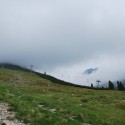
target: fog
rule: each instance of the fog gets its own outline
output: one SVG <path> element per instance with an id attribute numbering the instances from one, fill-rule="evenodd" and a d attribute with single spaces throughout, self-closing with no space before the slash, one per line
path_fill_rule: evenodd
<path id="1" fill-rule="evenodd" d="M 29 67 L 31 64 L 34 65 L 34 70 L 42 72 L 46 71 L 49 74 L 64 80 L 79 84 L 86 85 L 90 85 L 91 81 L 94 84 L 97 78 L 103 81 L 124 79 L 125 67 L 124 68 L 125 58 L 125 48 L 124 50 L 125 42 L 125 24 L 124 26 L 125 18 L 125 10 L 124 6 L 125 2 L 124 0 L 93 0 L 57 0 L 20 0 L 1 0 L 0 5 L 0 62 L 8 62 L 15 63 Z M 88 68 L 98 68 L 98 70 L 92 74 L 88 75 L 83 74 Z"/>

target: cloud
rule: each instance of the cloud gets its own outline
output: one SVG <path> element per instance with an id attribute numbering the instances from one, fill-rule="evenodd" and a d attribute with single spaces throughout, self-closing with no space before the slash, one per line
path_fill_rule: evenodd
<path id="1" fill-rule="evenodd" d="M 99 69 L 97 68 L 88 68 L 90 69 L 86 69 L 83 74 L 89 75 L 97 71 Z"/>
<path id="2" fill-rule="evenodd" d="M 1 1 L 0 8 L 0 59 L 3 63 L 4 61 L 17 63 L 28 66 L 32 63 L 39 71 L 46 70 L 49 72 L 53 72 L 58 69 L 61 73 L 66 68 L 70 75 L 71 71 L 69 67 L 74 67 L 79 64 L 78 69 L 75 69 L 73 76 L 78 74 L 74 74 L 81 71 L 80 69 L 91 67 L 99 67 L 100 71 L 93 73 L 94 77 L 100 77 L 104 79 L 108 79 L 109 73 L 113 73 L 114 75 L 114 70 L 119 70 L 120 68 L 119 78 L 123 77 L 124 70 L 123 66 L 121 69 L 122 64 L 121 59 L 124 63 L 125 43 L 125 35 L 124 37 L 125 27 L 124 23 L 125 21 L 125 10 L 124 6 L 125 2 L 124 0 L 107 0 L 103 1 L 97 0 L 92 1 L 84 0 L 78 0 L 80 1 L 72 0 L 52 0 L 54 1 L 46 0 L 47 1 L 41 0 L 10 0 Z M 81 83 L 83 79 L 81 79 L 81 74 L 71 81 Z M 105 71 L 109 66 L 112 72 L 104 73 Z M 93 63 L 89 66 L 84 66 L 85 63 L 89 64 L 91 62 Z M 111 63 L 113 59 L 115 66 L 115 68 Z M 105 74 L 104 77 L 101 73 Z M 108 59 L 105 63 L 103 62 Z M 113 77 L 115 80 L 115 75 Z"/>

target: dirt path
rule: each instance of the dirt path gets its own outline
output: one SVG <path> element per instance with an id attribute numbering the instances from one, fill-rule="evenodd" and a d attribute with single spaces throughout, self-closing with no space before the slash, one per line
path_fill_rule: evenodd
<path id="1" fill-rule="evenodd" d="M 15 118 L 15 112 L 9 111 L 8 112 L 9 107 L 7 103 L 0 103 L 0 125 L 25 125 L 25 124 L 20 122 L 16 119 Z"/>

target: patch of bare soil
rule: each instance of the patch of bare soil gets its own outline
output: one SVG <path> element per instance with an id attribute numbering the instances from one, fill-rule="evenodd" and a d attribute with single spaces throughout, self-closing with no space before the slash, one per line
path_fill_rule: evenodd
<path id="1" fill-rule="evenodd" d="M 0 103 L 0 125 L 25 125 L 25 124 L 21 122 L 16 119 L 15 118 L 15 112 L 9 111 L 8 112 L 9 106 L 7 103 Z"/>

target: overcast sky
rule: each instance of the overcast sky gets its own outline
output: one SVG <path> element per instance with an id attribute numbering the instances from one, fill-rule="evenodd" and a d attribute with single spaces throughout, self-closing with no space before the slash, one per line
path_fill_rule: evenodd
<path id="1" fill-rule="evenodd" d="M 45 71 L 52 75 L 65 80 L 79 84 L 86 85 L 92 82 L 94 83 L 98 78 L 102 81 L 125 79 L 125 38 L 125 0 L 0 0 L 0 62 L 7 62 L 18 63 L 27 66 L 34 65 L 34 69 L 42 72 Z M 88 75 L 83 73 L 89 68 L 98 68 L 98 70 Z"/>

